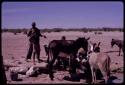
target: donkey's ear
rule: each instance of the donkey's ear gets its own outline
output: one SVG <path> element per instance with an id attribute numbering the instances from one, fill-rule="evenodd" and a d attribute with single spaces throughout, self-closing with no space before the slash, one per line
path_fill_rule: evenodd
<path id="1" fill-rule="evenodd" d="M 85 40 L 89 40 L 91 38 L 89 37 Z"/>
<path id="2" fill-rule="evenodd" d="M 101 42 L 99 42 L 98 44 L 98 48 L 99 46 Z"/>
<path id="3" fill-rule="evenodd" d="M 97 44 L 95 43 L 93 43 L 94 48 Z"/>

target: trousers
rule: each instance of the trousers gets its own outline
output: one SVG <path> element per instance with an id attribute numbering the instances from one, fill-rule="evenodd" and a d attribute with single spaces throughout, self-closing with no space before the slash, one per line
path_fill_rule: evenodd
<path id="1" fill-rule="evenodd" d="M 39 44 L 34 44 L 30 42 L 29 45 L 29 47 L 26 59 L 31 59 L 32 53 L 33 55 L 33 59 L 35 59 L 35 54 L 37 56 L 37 60 L 40 60 L 40 44 L 38 43 Z"/>

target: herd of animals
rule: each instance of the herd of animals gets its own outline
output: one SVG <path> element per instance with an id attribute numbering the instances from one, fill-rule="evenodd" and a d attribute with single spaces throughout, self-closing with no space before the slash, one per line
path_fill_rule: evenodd
<path id="1" fill-rule="evenodd" d="M 45 50 L 47 57 L 48 55 L 47 63 L 48 61 L 49 76 L 52 81 L 54 78 L 54 74 L 53 70 L 55 61 L 57 60 L 58 64 L 57 67 L 60 67 L 59 61 L 61 61 L 62 60 L 64 68 L 65 70 L 67 66 L 67 62 L 66 64 L 65 60 L 68 60 L 69 72 L 72 73 L 76 73 L 76 69 L 79 68 L 80 68 L 85 71 L 86 76 L 87 74 L 86 80 L 91 80 L 88 82 L 95 83 L 96 83 L 96 71 L 99 70 L 102 74 L 106 84 L 110 75 L 110 66 L 111 60 L 108 54 L 103 52 L 100 52 L 100 47 L 99 47 L 101 42 L 97 43 L 95 43 L 88 40 L 91 38 L 79 37 L 78 39 L 74 40 L 52 40 L 48 45 L 44 45 Z M 122 50 L 124 54 L 123 43 L 123 41 L 121 40 L 112 39 L 111 42 L 111 46 L 117 45 L 119 48 L 119 57 L 121 54 L 121 50 Z M 62 57 L 60 54 L 62 53 L 66 55 L 65 57 Z M 84 68 L 82 69 L 81 67 L 85 67 L 85 70 Z M 65 36 L 62 37 L 65 39 Z M 67 57 L 68 55 L 68 59 Z"/>

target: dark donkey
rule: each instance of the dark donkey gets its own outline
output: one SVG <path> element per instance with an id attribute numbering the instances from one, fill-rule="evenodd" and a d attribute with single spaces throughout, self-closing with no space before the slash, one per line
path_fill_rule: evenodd
<path id="1" fill-rule="evenodd" d="M 112 39 L 111 43 L 111 47 L 114 47 L 112 46 L 117 45 L 119 48 L 119 55 L 120 57 L 121 50 L 121 48 L 124 54 L 124 50 L 123 46 L 124 48 L 123 44 L 124 45 L 122 40 L 120 40 Z"/>
<path id="2" fill-rule="evenodd" d="M 58 40 L 54 40 L 49 43 L 48 50 L 48 57 L 49 63 L 48 64 L 49 72 L 49 76 L 51 79 L 52 81 L 54 77 L 53 74 L 53 70 L 52 72 L 53 68 L 53 65 L 55 61 L 58 57 L 59 53 L 61 52 L 65 53 L 69 55 L 71 60 L 70 64 L 72 72 L 76 72 L 76 68 L 74 64 L 76 63 L 74 63 L 77 51 L 80 47 L 84 48 L 86 52 L 86 56 L 87 55 L 88 47 L 88 41 L 89 37 L 87 40 L 84 36 L 84 38 L 79 38 L 75 40 L 64 40 L 66 41 Z M 51 57 L 51 61 L 50 59 Z"/>

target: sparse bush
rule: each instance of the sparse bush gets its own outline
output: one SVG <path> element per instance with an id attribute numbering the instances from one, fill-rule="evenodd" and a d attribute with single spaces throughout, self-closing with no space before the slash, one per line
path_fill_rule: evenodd
<path id="1" fill-rule="evenodd" d="M 102 34 L 102 32 L 98 32 L 98 34 Z"/>
<path id="2" fill-rule="evenodd" d="M 60 28 L 53 28 L 54 33 L 55 32 L 59 32 L 63 30 Z"/>
<path id="3" fill-rule="evenodd" d="M 107 31 L 105 32 L 112 31 L 116 31 L 123 32 L 123 28 L 112 28 L 104 27 L 102 28 L 66 28 L 68 29 L 60 28 L 56 28 L 50 29 L 44 28 L 46 29 L 40 29 L 41 32 L 48 32 L 48 33 L 52 32 L 56 32 L 67 31 L 65 32 L 72 31 L 80 31 L 81 33 L 81 31 L 85 33 L 89 32 L 96 31 L 95 34 L 103 34 L 101 32 L 97 33 L 97 31 Z M 13 34 L 24 32 L 22 33 L 27 34 L 28 29 L 24 28 L 22 29 L 9 29 L 5 28 L 1 30 L 3 31 L 1 32 L 10 32 L 15 33 Z"/>
<path id="4" fill-rule="evenodd" d="M 103 33 L 99 31 L 98 33 L 96 30 L 95 34 L 101 34 Z"/>
<path id="5" fill-rule="evenodd" d="M 17 32 L 13 32 L 14 35 L 17 35 Z"/>
<path id="6" fill-rule="evenodd" d="M 85 29 L 84 33 L 88 33 L 87 29 L 86 31 Z"/>
<path id="7" fill-rule="evenodd" d="M 27 35 L 27 32 L 25 31 L 22 33 Z"/>

